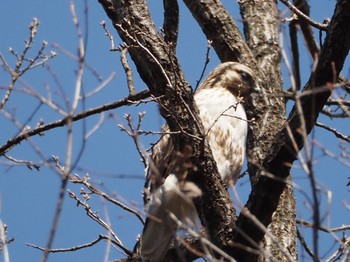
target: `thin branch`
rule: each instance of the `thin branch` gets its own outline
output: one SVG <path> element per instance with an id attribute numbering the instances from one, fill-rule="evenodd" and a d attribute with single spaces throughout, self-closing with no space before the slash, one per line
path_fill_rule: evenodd
<path id="1" fill-rule="evenodd" d="M 10 240 L 8 240 L 7 241 L 6 236 L 7 231 L 6 233 L 7 226 L 4 224 L 3 223 L 1 219 L 0 220 L 0 253 L 3 253 L 4 261 L 5 262 L 9 262 L 10 260 L 9 252 L 8 249 L 8 245 L 10 242 Z"/>
<path id="2" fill-rule="evenodd" d="M 138 122 L 135 129 L 132 123 L 131 115 L 126 113 L 124 117 L 127 121 L 128 125 L 128 129 L 121 124 L 118 124 L 119 128 L 123 131 L 127 133 L 132 139 L 140 156 L 145 168 L 148 166 L 147 155 L 145 151 L 139 141 L 140 129 L 143 118 L 145 114 L 145 112 L 140 112 L 138 115 Z"/>
<path id="3" fill-rule="evenodd" d="M 75 26 L 78 39 L 78 54 L 79 58 L 75 89 L 73 101 L 70 110 L 68 117 L 66 118 L 67 134 L 66 163 L 64 168 L 60 168 L 60 172 L 62 176 L 61 180 L 61 184 L 57 201 L 54 217 L 52 223 L 50 234 L 46 246 L 45 251 L 42 256 L 41 261 L 46 262 L 48 258 L 49 254 L 46 250 L 50 250 L 53 244 L 61 215 L 62 212 L 64 199 L 69 179 L 69 175 L 82 154 L 85 142 L 82 147 L 78 155 L 76 162 L 72 166 L 73 156 L 72 158 L 73 148 L 73 122 L 71 117 L 73 116 L 77 108 L 79 103 L 79 99 L 82 88 L 82 81 L 84 72 L 85 64 L 85 51 L 84 40 L 73 0 L 71 0 L 69 4 L 70 9 L 73 21 L 73 23 Z M 82 129 L 85 131 L 85 128 Z"/>
<path id="4" fill-rule="evenodd" d="M 91 131 L 86 132 L 86 134 L 84 138 L 85 141 L 99 129 L 105 122 L 105 116 L 104 118 L 105 114 L 103 113 L 101 113 L 98 121 L 90 130 Z"/>
<path id="5" fill-rule="evenodd" d="M 348 100 L 341 99 L 337 99 L 333 100 L 329 99 L 326 104 L 330 106 L 331 105 L 338 105 L 336 106 L 343 105 L 349 107 L 350 107 L 350 101 Z"/>
<path id="6" fill-rule="evenodd" d="M 74 122 L 90 116 L 114 109 L 127 105 L 130 105 L 139 100 L 146 98 L 150 96 L 149 90 L 144 90 L 132 96 L 129 96 L 117 101 L 78 113 L 72 116 L 71 119 Z M 67 118 L 64 118 L 35 128 L 31 130 L 26 131 L 17 136 L 13 138 L 8 140 L 7 143 L 0 147 L 0 156 L 8 151 L 13 147 L 29 137 L 42 134 L 43 132 L 59 127 L 65 126 L 67 122 Z"/>
<path id="7" fill-rule="evenodd" d="M 130 256 L 132 254 L 130 250 L 129 250 L 125 247 L 112 229 L 109 224 L 108 224 L 100 218 L 97 214 L 97 213 L 92 211 L 90 206 L 86 202 L 81 201 L 72 191 L 68 190 L 69 196 L 77 201 L 78 205 L 79 205 L 83 206 L 88 216 L 91 218 L 103 227 L 108 231 L 110 232 L 110 233 L 116 241 L 116 245 L 123 250 L 126 254 Z"/>
<path id="8" fill-rule="evenodd" d="M 334 128 L 332 128 L 322 123 L 318 122 L 317 121 L 315 125 L 331 132 L 338 138 L 343 140 L 349 143 L 350 143 L 350 137 L 343 134 L 338 131 Z"/>
<path id="9" fill-rule="evenodd" d="M 350 225 L 345 225 L 338 227 L 333 228 L 329 228 L 319 225 L 318 226 L 313 223 L 304 220 L 298 219 L 296 220 L 298 224 L 309 227 L 310 228 L 315 228 L 319 230 L 327 233 L 342 232 L 349 230 L 350 230 Z"/>
<path id="10" fill-rule="evenodd" d="M 120 57 L 121 63 L 124 69 L 126 75 L 128 88 L 129 90 L 129 95 L 133 95 L 136 93 L 133 78 L 133 73 L 131 68 L 129 65 L 127 58 L 128 47 L 125 45 L 117 49 L 120 51 Z"/>
<path id="11" fill-rule="evenodd" d="M 315 40 L 312 29 L 310 25 L 307 21 L 301 19 L 300 21 L 298 18 L 298 23 L 300 27 L 305 43 L 306 41 L 306 46 L 314 60 L 315 61 L 318 59 L 319 49 Z M 308 2 L 305 0 L 294 0 L 294 3 L 298 3 L 298 7 L 305 15 L 310 16 L 310 8 Z"/>
<path id="12" fill-rule="evenodd" d="M 105 240 L 110 241 L 115 244 L 118 245 L 118 242 L 114 240 L 109 238 L 108 236 L 102 235 L 100 234 L 98 238 L 88 243 L 77 246 L 72 247 L 68 248 L 63 248 L 53 249 L 47 250 L 47 249 L 30 243 L 26 243 L 27 246 L 32 247 L 39 250 L 44 251 L 51 253 L 70 252 L 75 251 L 89 247 L 93 246 L 102 240 Z"/>
<path id="13" fill-rule="evenodd" d="M 14 163 L 24 165 L 26 165 L 31 171 L 33 167 L 34 168 L 38 171 L 39 171 L 41 166 L 39 164 L 35 164 L 34 162 L 27 160 L 22 160 L 16 159 L 8 155 L 4 154 L 4 157 Z"/>
<path id="14" fill-rule="evenodd" d="M 287 0 L 280 0 L 283 4 L 287 6 L 290 10 L 296 14 L 302 19 L 306 21 L 311 25 L 316 28 L 323 31 L 326 31 L 328 27 L 328 24 L 319 23 L 313 20 L 309 17 L 306 15 L 296 7 Z"/>
<path id="15" fill-rule="evenodd" d="M 57 43 L 53 43 L 51 46 L 59 51 L 63 54 L 77 62 L 79 62 L 79 57 L 75 55 L 61 46 Z M 99 82 L 103 81 L 103 77 L 94 69 L 94 67 L 85 61 L 85 66 Z"/>
<path id="16" fill-rule="evenodd" d="M 339 261 L 340 259 L 341 258 L 342 258 L 341 262 L 347 262 L 349 261 L 350 245 L 350 238 L 343 237 L 342 241 L 342 245 L 327 259 L 327 262 Z"/>
<path id="17" fill-rule="evenodd" d="M 300 232 L 298 228 L 297 229 L 297 236 L 300 242 L 300 243 L 304 248 L 307 253 L 308 253 L 311 258 L 315 259 L 315 257 L 311 249 L 307 244 L 303 236 Z"/>
<path id="18" fill-rule="evenodd" d="M 79 99 L 85 99 L 97 93 L 103 89 L 108 84 L 113 80 L 116 74 L 116 72 L 113 72 L 104 80 L 93 90 L 88 93 L 84 94 L 84 95 L 79 97 Z"/>
<path id="19" fill-rule="evenodd" d="M 142 217 L 139 212 L 129 207 L 117 200 L 111 197 L 105 193 L 99 190 L 95 187 L 88 183 L 87 179 L 82 179 L 79 177 L 75 175 L 70 177 L 71 182 L 75 184 L 75 183 L 82 184 L 86 187 L 93 193 L 98 195 L 102 197 L 108 201 L 114 204 L 131 213 L 135 215 L 141 222 L 143 224 L 145 223 L 143 218 Z"/>
<path id="20" fill-rule="evenodd" d="M 296 90 L 300 90 L 301 83 L 300 76 L 300 67 L 299 54 L 299 50 L 297 36 L 297 26 L 298 24 L 296 20 L 294 20 L 289 24 L 290 38 L 291 44 L 292 60 L 293 76 Z"/>
<path id="21" fill-rule="evenodd" d="M 104 30 L 105 32 L 105 34 L 108 38 L 111 44 L 110 52 L 111 51 L 112 51 L 116 50 L 113 37 L 108 30 L 106 26 L 106 20 L 105 22 L 104 20 L 100 22 L 100 24 Z"/>
<path id="22" fill-rule="evenodd" d="M 43 41 L 43 42 L 41 47 L 34 58 L 26 58 L 26 56 L 31 47 L 32 47 L 39 23 L 38 19 L 35 17 L 29 27 L 30 33 L 28 40 L 25 41 L 26 45 L 20 56 L 10 47 L 10 53 L 17 57 L 17 62 L 15 68 L 13 69 L 9 66 L 7 62 L 0 52 L 0 58 L 5 68 L 11 75 L 11 81 L 8 87 L 4 97 L 0 104 L 0 110 L 2 110 L 9 99 L 11 95 L 14 86 L 18 79 L 25 73 L 29 70 L 42 65 L 46 63 L 50 59 L 57 55 L 55 52 L 51 52 L 51 54 L 47 55 L 43 53 L 47 45 L 47 41 Z M 29 62 L 23 69 L 22 67 L 24 62 Z"/>
<path id="23" fill-rule="evenodd" d="M 194 93 L 195 93 L 199 86 L 201 81 L 204 76 L 204 74 L 208 64 L 209 64 L 210 60 L 210 56 L 209 55 L 211 48 L 212 41 L 210 40 L 208 40 L 208 43 L 206 51 L 204 67 L 203 68 L 200 76 L 198 80 L 196 80 L 197 84 L 196 82 L 196 88 L 195 86 Z"/>

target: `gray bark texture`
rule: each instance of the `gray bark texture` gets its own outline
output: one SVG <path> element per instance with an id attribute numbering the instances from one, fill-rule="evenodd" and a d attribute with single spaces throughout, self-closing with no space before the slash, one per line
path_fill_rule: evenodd
<path id="1" fill-rule="evenodd" d="M 330 95 L 330 91 L 317 92 L 318 89 L 336 81 L 350 47 L 350 0 L 341 0 L 337 2 L 335 10 L 327 31 L 327 35 L 319 55 L 319 61 L 315 70 L 303 90 L 311 90 L 310 95 L 302 96 L 300 100 L 301 110 L 295 106 L 286 120 L 282 88 L 280 50 L 278 42 L 279 18 L 276 1 L 272 0 L 261 1 L 255 0 L 239 1 L 241 14 L 244 22 L 244 37 L 239 30 L 234 20 L 219 1 L 183 0 L 208 39 L 212 41 L 212 45 L 222 62 L 235 61 L 248 65 L 256 72 L 260 80 L 259 84 L 264 94 L 260 99 L 248 101 L 247 108 L 248 119 L 255 119 L 250 125 L 248 144 L 249 173 L 252 185 L 252 190 L 244 209 L 237 218 L 231 203 L 230 197 L 221 180 L 210 150 L 203 137 L 203 129 L 193 97 L 190 86 L 183 73 L 175 52 L 178 30 L 178 6 L 175 0 L 164 1 L 164 36 L 157 31 L 149 12 L 146 0 L 99 0 L 122 40 L 130 47 L 129 51 L 140 76 L 147 85 L 152 95 L 158 98 L 161 113 L 172 131 L 182 131 L 172 135 L 176 149 L 180 150 L 190 144 L 193 148 L 192 161 L 199 169 L 189 178 L 201 188 L 203 196 L 196 204 L 202 223 L 205 227 L 210 241 L 238 261 L 263 261 L 267 260 L 286 261 L 297 259 L 296 242 L 295 204 L 292 187 L 288 186 L 290 169 L 304 143 L 304 136 L 310 133 L 320 112 Z M 167 261 L 178 261 L 175 250 L 169 250 Z M 185 253 L 186 261 L 196 258 Z M 304 135 L 298 131 L 304 127 Z M 195 247 L 198 241 L 192 240 Z M 128 259 L 137 261 L 137 257 Z M 274 235 L 272 239 L 266 235 Z"/>

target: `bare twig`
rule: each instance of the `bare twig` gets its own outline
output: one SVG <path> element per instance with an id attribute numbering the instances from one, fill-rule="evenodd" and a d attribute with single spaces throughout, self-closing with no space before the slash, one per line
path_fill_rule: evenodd
<path id="1" fill-rule="evenodd" d="M 122 243 L 121 241 L 116 234 L 112 229 L 109 224 L 102 220 L 97 214 L 97 213 L 92 211 L 90 206 L 84 200 L 84 202 L 79 199 L 72 191 L 68 190 L 67 190 L 69 194 L 70 197 L 76 200 L 79 205 L 83 206 L 88 216 L 91 218 L 103 227 L 108 231 L 109 231 L 115 240 L 118 247 L 122 249 L 122 251 L 126 253 L 127 255 L 131 255 L 133 253 L 127 249 Z"/>
<path id="2" fill-rule="evenodd" d="M 93 134 L 104 124 L 105 120 L 104 113 L 101 113 L 98 121 L 92 128 L 91 130 L 87 132 L 84 139 L 85 141 Z"/>
<path id="3" fill-rule="evenodd" d="M 174 89 L 174 87 L 169 78 L 169 77 L 166 72 L 162 65 L 150 50 L 140 43 L 140 41 L 134 37 L 130 35 L 128 31 L 126 29 L 125 30 L 121 24 L 116 24 L 115 26 L 125 33 L 126 35 L 135 45 L 140 47 L 141 48 L 154 60 L 161 70 L 161 71 L 167 82 L 168 87 L 172 89 Z"/>
<path id="4" fill-rule="evenodd" d="M 295 84 L 295 88 L 296 90 L 300 90 L 301 83 L 300 76 L 300 67 L 299 54 L 299 50 L 297 36 L 297 27 L 298 23 L 297 20 L 293 19 L 293 21 L 289 24 L 290 40 L 291 44 L 292 60 L 292 67 L 294 80 Z"/>
<path id="5" fill-rule="evenodd" d="M 343 134 L 338 131 L 334 128 L 328 126 L 322 123 L 318 122 L 317 121 L 315 125 L 319 127 L 323 128 L 333 133 L 336 137 L 345 141 L 349 143 L 350 143 L 350 137 Z"/>
<path id="6" fill-rule="evenodd" d="M 343 237 L 342 241 L 342 245 L 327 259 L 327 262 L 339 261 L 340 259 L 341 258 L 342 258 L 341 261 L 344 262 L 348 262 L 350 257 L 349 258 L 350 248 L 350 238 Z"/>
<path id="7" fill-rule="evenodd" d="M 27 243 L 25 244 L 30 247 L 31 247 L 44 251 L 51 253 L 70 252 L 75 251 L 89 247 L 90 247 L 96 244 L 102 240 L 105 240 L 110 241 L 115 244 L 118 245 L 118 242 L 112 239 L 107 236 L 103 235 L 100 234 L 98 238 L 88 243 L 77 246 L 72 247 L 68 248 L 63 248 L 53 249 L 47 250 L 47 249 L 33 244 Z"/>
<path id="8" fill-rule="evenodd" d="M 67 50 L 61 46 L 57 43 L 53 43 L 51 46 L 59 51 L 63 54 L 77 62 L 79 62 L 79 56 L 76 55 Z M 85 66 L 87 70 L 89 70 L 96 79 L 101 82 L 103 79 L 102 75 L 91 65 L 85 61 Z"/>
<path id="9" fill-rule="evenodd" d="M 195 93 L 198 88 L 203 77 L 208 64 L 209 64 L 210 60 L 210 55 L 209 57 L 210 52 L 212 45 L 211 47 L 212 41 L 210 40 L 208 40 L 208 43 L 206 53 L 204 66 L 202 70 L 201 74 L 198 80 L 196 80 L 197 84 L 196 82 L 196 87 L 195 87 L 194 91 Z"/>
<path id="10" fill-rule="evenodd" d="M 103 112 L 121 107 L 127 105 L 133 104 L 133 102 L 143 99 L 150 96 L 149 90 L 145 90 L 138 93 L 133 96 L 129 96 L 120 100 L 91 109 L 78 113 L 72 116 L 71 119 L 73 122 L 78 121 L 84 118 Z M 65 126 L 67 122 L 67 117 L 35 128 L 31 130 L 26 131 L 17 136 L 13 138 L 8 140 L 7 143 L 0 147 L 0 155 L 4 154 L 14 146 L 18 144 L 22 141 L 27 139 L 29 137 L 41 134 L 46 131 L 59 127 Z"/>
<path id="11" fill-rule="evenodd" d="M 340 156 L 338 156 L 334 153 L 322 145 L 318 142 L 317 141 L 313 141 L 314 144 L 319 147 L 322 152 L 326 155 L 331 157 L 339 162 L 345 166 L 349 168 L 350 168 L 350 162 Z"/>
<path id="12" fill-rule="evenodd" d="M 10 47 L 10 53 L 17 57 L 17 62 L 15 67 L 13 70 L 9 65 L 1 53 L 0 58 L 5 68 L 11 75 L 11 80 L 6 93 L 0 104 L 0 110 L 2 110 L 9 99 L 11 95 L 14 86 L 18 79 L 25 73 L 29 70 L 42 65 L 46 63 L 50 59 L 57 55 L 54 51 L 49 55 L 43 54 L 47 44 L 44 40 L 41 47 L 34 58 L 27 58 L 26 56 L 28 52 L 32 46 L 39 23 L 38 19 L 35 17 L 29 27 L 30 33 L 28 40 L 25 41 L 26 45 L 20 56 Z M 25 62 L 29 63 L 23 67 Z"/>
<path id="13" fill-rule="evenodd" d="M 0 220 L 0 253 L 3 253 L 4 261 L 4 262 L 8 262 L 10 261 L 8 248 L 7 246 L 10 241 L 6 239 L 6 228 L 7 228 L 5 224 L 4 225 L 1 219 Z"/>
<path id="14" fill-rule="evenodd" d="M 31 161 L 26 160 L 22 160 L 16 159 L 12 157 L 5 154 L 4 153 L 4 157 L 13 162 L 17 164 L 19 164 L 26 165 L 31 171 L 33 167 L 34 168 L 38 171 L 39 171 L 41 166 L 40 165 L 35 163 Z"/>
<path id="15" fill-rule="evenodd" d="M 113 51 L 115 51 L 116 50 L 113 37 L 110 33 L 106 27 L 106 21 L 101 21 L 100 24 L 101 25 L 105 32 L 105 34 L 108 38 L 110 40 L 111 46 L 110 50 Z"/>
<path id="16" fill-rule="evenodd" d="M 344 231 L 350 230 L 350 225 L 345 225 L 338 227 L 332 228 L 328 228 L 320 225 L 316 228 L 319 230 L 328 233 Z M 304 220 L 298 219 L 297 218 L 296 222 L 301 225 L 306 226 L 311 228 L 316 227 L 316 225 L 310 222 Z"/>
<path id="17" fill-rule="evenodd" d="M 70 177 L 70 179 L 72 183 L 75 183 L 82 184 L 87 188 L 93 193 L 98 195 L 102 197 L 108 201 L 116 205 L 129 212 L 133 214 L 140 220 L 142 224 L 144 224 L 144 220 L 138 211 L 135 210 L 127 206 L 118 200 L 115 199 L 106 194 L 90 184 L 87 179 L 82 179 L 79 177 L 75 175 Z"/>
<path id="18" fill-rule="evenodd" d="M 311 249 L 307 244 L 303 236 L 297 227 L 297 236 L 301 244 L 304 248 L 307 253 L 308 253 L 311 258 L 315 259 L 315 257 Z"/>
<path id="19" fill-rule="evenodd" d="M 133 95 L 136 93 L 135 88 L 133 81 L 133 73 L 131 68 L 129 65 L 127 58 L 128 47 L 125 44 L 124 46 L 120 46 L 118 49 L 120 52 L 120 57 L 121 63 L 124 69 L 126 75 L 128 88 L 129 88 L 129 95 Z"/>
<path id="20" fill-rule="evenodd" d="M 309 24 L 318 29 L 321 30 L 325 31 L 327 29 L 328 25 L 328 24 L 319 23 L 313 20 L 302 12 L 296 7 L 287 0 L 280 0 L 281 2 L 287 6 L 290 10 L 296 14 L 302 19 L 308 22 Z"/>
<path id="21" fill-rule="evenodd" d="M 66 158 L 66 162 L 65 167 L 60 169 L 62 176 L 61 185 L 57 202 L 54 216 L 49 237 L 46 246 L 45 251 L 41 259 L 42 262 L 46 262 L 49 254 L 46 250 L 50 250 L 52 246 L 56 233 L 62 209 L 67 185 L 69 180 L 69 176 L 72 170 L 78 161 L 82 154 L 84 146 L 84 141 L 80 151 L 77 158 L 76 163 L 72 164 L 73 159 L 72 155 L 73 149 L 73 123 L 72 118 L 78 106 L 80 94 L 82 89 L 82 81 L 84 72 L 85 64 L 85 51 L 84 40 L 75 8 L 74 2 L 71 0 L 69 5 L 73 21 L 73 23 L 75 26 L 78 39 L 78 53 L 79 59 L 77 76 L 73 101 L 71 105 L 69 115 L 66 120 L 67 130 L 68 134 L 67 139 Z"/>
<path id="22" fill-rule="evenodd" d="M 125 114 L 124 118 L 126 119 L 128 124 L 128 128 L 125 128 L 122 124 L 118 124 L 119 128 L 123 131 L 125 132 L 132 138 L 138 152 L 141 158 L 145 168 L 147 167 L 147 155 L 142 147 L 142 146 L 139 141 L 139 135 L 140 135 L 139 131 L 141 126 L 142 120 L 145 114 L 145 112 L 140 112 L 138 116 L 138 122 L 135 129 L 132 123 L 131 115 L 129 114 Z"/>
<path id="23" fill-rule="evenodd" d="M 113 72 L 108 76 L 110 77 L 108 77 L 104 80 L 93 90 L 85 94 L 83 95 L 85 96 L 80 96 L 79 99 L 84 99 L 93 95 L 99 92 L 100 91 L 110 83 L 114 78 L 116 74 L 117 73 Z"/>

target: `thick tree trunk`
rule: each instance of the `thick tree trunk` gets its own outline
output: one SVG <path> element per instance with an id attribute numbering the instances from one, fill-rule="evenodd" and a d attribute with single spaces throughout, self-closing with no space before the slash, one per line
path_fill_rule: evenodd
<path id="1" fill-rule="evenodd" d="M 158 33 L 150 17 L 145 0 L 99 0 L 113 23 L 123 41 L 130 46 L 130 53 L 140 75 L 154 96 L 158 97 L 162 116 L 166 119 L 171 131 L 181 131 L 172 137 L 178 150 L 189 144 L 192 145 L 194 154 L 192 160 L 199 168 L 194 180 L 202 190 L 204 196 L 198 206 L 202 220 L 207 228 L 211 241 L 239 261 L 263 261 L 268 253 L 281 260 L 296 259 L 295 228 L 295 206 L 292 189 L 286 186 L 292 164 L 296 158 L 298 151 L 303 147 L 305 137 L 312 129 L 319 113 L 331 93 L 323 90 L 318 93 L 319 87 L 326 86 L 331 88 L 341 69 L 349 50 L 350 34 L 348 27 L 350 23 L 350 0 L 338 0 L 335 13 L 330 24 L 325 42 L 320 54 L 318 66 L 304 90 L 313 92 L 300 98 L 300 104 L 294 108 L 285 125 L 284 120 L 285 113 L 283 100 L 278 39 L 278 15 L 275 1 L 240 1 L 247 45 L 233 19 L 218 1 L 183 0 L 186 4 L 208 38 L 213 41 L 213 47 L 222 61 L 237 61 L 248 65 L 258 74 L 263 94 L 260 99 L 247 101 L 248 116 L 255 119 L 251 124 L 249 135 L 249 168 L 253 189 L 246 205 L 237 220 L 228 195 L 220 179 L 208 145 L 203 145 L 203 130 L 189 85 L 184 77 L 172 46 L 167 43 Z M 274 237 L 264 239 L 267 228 Z M 265 247 L 258 246 L 264 240 Z M 292 146 L 295 141 L 297 148 Z M 171 39 L 177 39 L 174 34 Z"/>

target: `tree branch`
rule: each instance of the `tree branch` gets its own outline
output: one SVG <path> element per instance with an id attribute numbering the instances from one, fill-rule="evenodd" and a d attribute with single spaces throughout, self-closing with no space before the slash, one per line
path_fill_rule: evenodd
<path id="1" fill-rule="evenodd" d="M 164 37 L 164 41 L 171 45 L 172 47 L 174 52 L 176 51 L 176 47 L 178 38 L 179 20 L 179 8 L 177 0 L 163 0 L 164 10 L 164 21 L 163 25 Z"/>
<path id="2" fill-rule="evenodd" d="M 350 32 L 346 29 L 350 23 L 350 0 L 344 0 L 337 3 L 334 14 L 330 24 L 324 46 L 320 54 L 319 62 L 316 68 L 304 90 L 316 90 L 326 85 L 330 88 L 330 91 L 312 94 L 308 96 L 303 96 L 300 101 L 303 110 L 306 126 L 305 132 L 309 134 L 314 126 L 318 115 L 330 95 L 331 89 L 341 70 L 346 57 L 349 51 L 350 41 Z M 285 126 L 278 135 L 276 140 L 269 152 L 276 152 L 265 159 L 263 167 L 269 172 L 282 179 L 287 178 L 292 164 L 296 160 L 297 152 L 293 148 L 293 140 L 295 140 L 299 151 L 304 145 L 304 139 L 299 130 L 301 129 L 300 118 L 297 108 L 294 106 Z M 285 183 L 266 177 L 261 176 L 250 196 L 246 208 L 261 221 L 264 225 L 268 225 L 271 221 L 273 212 L 275 211 L 279 201 L 280 196 L 285 187 Z M 255 224 L 243 215 L 240 215 L 238 219 L 237 224 L 245 233 L 259 243 L 264 236 L 264 232 L 260 231 Z M 235 253 L 238 260 L 244 258 L 245 261 L 250 261 L 249 254 L 237 249 Z M 250 245 L 242 235 L 237 234 L 234 240 L 243 244 Z M 292 137 L 288 136 L 287 125 L 292 132 Z"/>
<path id="3" fill-rule="evenodd" d="M 245 42 L 241 33 L 236 23 L 221 3 L 220 1 L 210 1 L 188 0 L 183 0 L 202 29 L 208 40 L 212 40 L 212 45 L 222 62 L 231 61 L 236 61 L 247 65 L 255 69 L 257 68 L 252 54 Z"/>
<path id="4" fill-rule="evenodd" d="M 309 17 L 306 15 L 296 7 L 287 0 L 280 0 L 281 2 L 287 6 L 290 10 L 296 14 L 303 20 L 307 22 L 314 27 L 320 30 L 327 30 L 328 25 L 326 24 L 319 23 L 313 20 Z"/>
<path id="5" fill-rule="evenodd" d="M 135 102 L 150 96 L 149 90 L 145 90 L 136 94 L 122 99 L 118 101 L 85 111 L 74 115 L 69 118 L 74 122 L 93 115 L 110 110 L 118 108 L 122 106 L 134 104 Z M 20 143 L 20 142 L 29 138 L 36 135 L 42 135 L 46 131 L 50 130 L 54 128 L 61 127 L 65 126 L 67 121 L 67 117 L 60 120 L 55 121 L 45 125 L 40 125 L 32 130 L 26 131 L 13 138 L 8 140 L 6 144 L 2 145 L 0 148 L 0 156 L 7 152 L 13 147 Z"/>
<path id="6" fill-rule="evenodd" d="M 229 195 L 219 175 L 209 147 L 206 141 L 202 139 L 194 139 L 203 137 L 203 128 L 198 115 L 198 110 L 194 103 L 190 86 L 184 76 L 174 52 L 158 33 L 150 16 L 145 0 L 126 1 L 99 0 L 123 41 L 130 47 L 130 54 L 142 79 L 148 86 L 153 95 L 159 97 L 160 111 L 169 126 L 176 150 L 180 150 L 191 144 L 193 152 L 191 162 L 199 169 L 190 177 L 203 191 L 203 196 L 197 205 L 203 223 L 208 229 L 211 241 L 220 247 L 227 244 L 226 232 L 232 232 L 235 214 L 231 204 Z"/>

